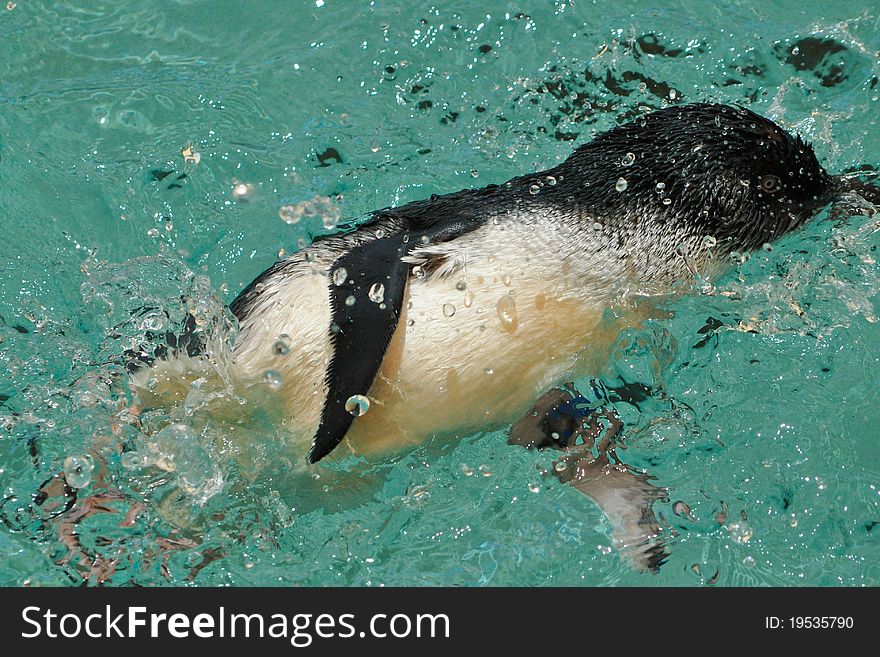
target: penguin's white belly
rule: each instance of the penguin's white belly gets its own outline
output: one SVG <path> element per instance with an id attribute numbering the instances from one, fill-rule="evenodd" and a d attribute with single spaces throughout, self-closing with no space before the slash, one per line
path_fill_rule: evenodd
<path id="1" fill-rule="evenodd" d="M 587 276 L 564 257 L 558 237 L 532 228 L 528 235 L 510 235 L 499 241 L 500 228 L 476 230 L 470 237 L 457 239 L 440 269 L 424 277 L 410 279 L 399 324 L 378 374 L 367 394 L 371 404 L 367 413 L 355 419 L 342 444 L 354 452 L 365 453 L 417 443 L 435 436 L 462 435 L 511 423 L 523 415 L 540 394 L 584 369 L 585 363 L 603 359 L 620 326 L 604 323 L 603 314 L 612 304 L 612 294 L 621 292 L 612 267 L 598 267 L 595 276 Z M 239 379 L 265 391 L 264 376 L 267 371 L 280 373 L 283 383 L 274 391 L 298 451 L 306 448 L 319 423 L 325 392 L 325 372 L 333 353 L 328 335 L 331 318 L 326 269 L 315 268 L 290 280 L 268 281 L 264 297 L 244 322 L 233 354 Z M 273 354 L 273 345 L 283 334 L 291 337 L 289 354 Z"/>

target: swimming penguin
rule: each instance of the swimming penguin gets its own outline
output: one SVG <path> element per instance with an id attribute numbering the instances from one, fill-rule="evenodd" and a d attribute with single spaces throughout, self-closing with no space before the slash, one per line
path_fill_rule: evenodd
<path id="1" fill-rule="evenodd" d="M 878 189 L 855 180 L 830 176 L 819 164 L 810 145 L 748 109 L 711 104 L 695 104 L 661 109 L 597 136 L 556 167 L 479 189 L 468 189 L 374 212 L 365 222 L 350 224 L 266 269 L 230 305 L 240 325 L 228 365 L 236 395 L 284 420 L 291 453 L 314 463 L 332 454 L 382 452 L 438 436 L 461 436 L 515 425 L 510 441 L 533 447 L 550 446 L 560 434 L 540 419 L 550 412 L 576 426 L 565 435 L 584 431 L 586 416 L 558 411 L 578 396 L 566 383 L 599 370 L 622 327 L 637 326 L 647 314 L 642 300 L 682 292 L 725 271 L 731 252 L 748 252 L 799 227 L 838 195 L 853 191 L 877 203 Z M 648 561 L 659 561 L 651 503 L 664 493 L 608 458 L 607 444 L 597 460 L 580 451 L 567 476 L 608 513 L 620 545 L 650 543 Z M 132 385 L 147 407 L 183 398 L 189 382 L 211 371 L 217 356 L 179 349 L 132 375 Z"/>

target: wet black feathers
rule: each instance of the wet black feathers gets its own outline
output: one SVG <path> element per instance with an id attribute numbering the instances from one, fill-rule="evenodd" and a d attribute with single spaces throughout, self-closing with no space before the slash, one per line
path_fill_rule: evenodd
<path id="1" fill-rule="evenodd" d="M 345 409 L 346 401 L 354 395 L 366 395 L 382 362 L 389 343 L 399 321 L 410 266 L 401 260 L 407 249 L 401 234 L 390 238 L 377 240 L 360 245 L 338 258 L 330 272 L 330 296 L 332 321 L 330 332 L 333 355 L 326 374 L 327 392 L 319 426 L 314 437 L 309 455 L 309 462 L 316 462 L 331 452 L 342 440 L 355 417 Z"/>
<path id="2" fill-rule="evenodd" d="M 319 426 L 313 439 L 308 461 L 314 463 L 327 455 L 342 441 L 355 417 L 345 408 L 348 399 L 354 395 L 366 395 L 380 367 L 399 320 L 411 266 L 402 260 L 413 248 L 430 243 L 441 243 L 472 231 L 485 221 L 486 213 L 466 201 L 473 191 L 464 191 L 379 212 L 368 226 L 378 224 L 401 226 L 403 229 L 388 236 L 358 244 L 340 256 L 327 273 L 331 306 L 330 338 L 333 352 L 326 376 L 327 392 Z"/>

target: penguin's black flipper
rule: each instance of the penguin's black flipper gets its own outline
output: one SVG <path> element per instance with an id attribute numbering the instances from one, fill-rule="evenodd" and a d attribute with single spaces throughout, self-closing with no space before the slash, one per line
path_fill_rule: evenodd
<path id="1" fill-rule="evenodd" d="M 338 258 L 329 273 L 331 316 L 330 337 L 333 353 L 326 375 L 327 393 L 319 424 L 308 456 L 309 462 L 315 463 L 328 454 L 342 441 L 355 416 L 345 408 L 347 400 L 355 395 L 366 395 L 381 364 L 400 317 L 410 265 L 402 261 L 407 245 L 402 234 L 360 244 Z"/>

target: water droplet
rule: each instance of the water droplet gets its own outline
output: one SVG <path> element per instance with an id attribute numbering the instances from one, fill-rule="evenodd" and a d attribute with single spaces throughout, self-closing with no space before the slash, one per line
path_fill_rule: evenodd
<path id="1" fill-rule="evenodd" d="M 275 370 L 267 370 L 263 376 L 263 381 L 271 387 L 276 388 L 280 386 L 283 382 L 283 377 L 281 373 Z"/>
<path id="2" fill-rule="evenodd" d="M 346 297 L 345 302 L 346 306 L 352 306 L 355 304 L 356 300 L 354 296 L 355 295 L 348 295 L 350 296 Z"/>
<path id="3" fill-rule="evenodd" d="M 602 224 L 598 222 L 594 222 L 592 225 L 593 230 L 597 231 L 601 231 L 603 228 Z"/>
<path id="4" fill-rule="evenodd" d="M 280 338 L 275 341 L 272 347 L 272 354 L 276 356 L 283 356 L 288 354 L 290 350 L 290 346 L 288 341 L 284 338 Z"/>
<path id="5" fill-rule="evenodd" d="M 656 191 L 661 192 L 666 189 L 666 184 L 663 182 L 658 182 L 655 187 Z"/>
<path id="6" fill-rule="evenodd" d="M 94 468 L 93 458 L 87 454 L 81 455 L 72 455 L 67 457 L 63 464 L 63 470 L 65 479 L 68 485 L 74 488 L 82 488 L 89 484 Z"/>
<path id="7" fill-rule="evenodd" d="M 621 166 L 626 167 L 631 166 L 635 162 L 636 158 L 635 154 L 631 152 L 628 152 L 621 161 Z"/>
<path id="8" fill-rule="evenodd" d="M 764 251 L 769 253 L 773 251 L 773 246 L 769 243 L 765 243 L 761 246 Z"/>
<path id="9" fill-rule="evenodd" d="M 506 286 L 510 286 L 512 281 L 512 277 L 508 274 L 504 274 L 502 277 L 502 283 Z"/>
<path id="10" fill-rule="evenodd" d="M 442 308 L 443 314 L 446 317 L 451 317 L 455 314 L 456 310 L 455 306 L 450 303 L 445 303 Z"/>
<path id="11" fill-rule="evenodd" d="M 549 186 L 555 186 L 557 183 L 557 179 L 553 176 L 546 176 L 546 181 Z"/>
<path id="12" fill-rule="evenodd" d="M 181 150 L 181 154 L 184 158 L 185 163 L 190 163 L 198 164 L 201 158 L 201 154 L 190 146 L 186 146 Z"/>
<path id="13" fill-rule="evenodd" d="M 484 465 L 480 465 L 478 469 L 482 477 L 490 477 L 494 474 L 493 473 L 488 466 Z"/>
<path id="14" fill-rule="evenodd" d="M 730 523 L 727 527 L 727 529 L 735 543 L 742 544 L 749 542 L 753 535 L 753 530 L 747 522 L 744 521 L 740 522 Z"/>
<path id="15" fill-rule="evenodd" d="M 537 195 L 540 191 L 540 187 L 536 184 L 534 184 L 529 187 L 529 193 L 532 195 Z"/>
<path id="16" fill-rule="evenodd" d="M 720 115 L 716 115 L 714 119 L 714 122 L 717 127 L 721 127 L 721 122 Z"/>
<path id="17" fill-rule="evenodd" d="M 347 270 L 343 267 L 338 267 L 333 273 L 332 278 L 334 285 L 339 286 L 343 285 L 347 278 L 348 274 Z"/>
<path id="18" fill-rule="evenodd" d="M 717 244 L 717 239 L 713 236 L 705 236 L 703 240 L 703 244 L 706 249 L 710 249 L 714 248 Z"/>
<path id="19" fill-rule="evenodd" d="M 385 289 L 383 284 L 379 283 L 374 283 L 371 287 L 368 294 L 369 299 L 373 302 L 379 304 L 384 301 L 384 295 Z"/>
<path id="20" fill-rule="evenodd" d="M 494 374 L 494 370 L 491 368 L 485 368 L 484 371 L 487 375 L 491 375 Z"/>
<path id="21" fill-rule="evenodd" d="M 362 416 L 369 410 L 370 402 L 366 396 L 360 395 L 351 395 L 345 403 L 345 410 L 355 417 Z"/>
<path id="22" fill-rule="evenodd" d="M 158 229 L 154 228 L 150 228 L 147 232 L 147 236 L 152 237 L 156 237 L 160 234 Z"/>
<path id="23" fill-rule="evenodd" d="M 464 279 L 459 279 L 456 284 L 456 289 L 460 291 L 464 291 L 466 289 L 467 285 Z"/>
<path id="24" fill-rule="evenodd" d="M 130 451 L 123 454 L 120 460 L 123 467 L 127 469 L 137 469 L 143 467 L 145 464 L 143 456 L 136 451 Z"/>
<path id="25" fill-rule="evenodd" d="M 156 313 L 145 316 L 141 324 L 142 328 L 147 331 L 160 331 L 164 329 L 166 325 L 166 317 L 162 314 Z"/>
<path id="26" fill-rule="evenodd" d="M 756 560 L 751 556 L 746 556 L 743 560 L 743 565 L 750 568 L 755 566 L 756 564 Z"/>
<path id="27" fill-rule="evenodd" d="M 554 470 L 557 472 L 564 472 L 567 468 L 568 466 L 566 462 L 561 460 L 554 464 Z"/>
<path id="28" fill-rule="evenodd" d="M 474 470 L 466 463 L 461 463 L 460 469 L 463 475 L 469 477 L 474 474 Z"/>
<path id="29" fill-rule="evenodd" d="M 516 331 L 518 326 L 518 319 L 516 306 L 514 298 L 509 294 L 504 294 L 498 301 L 496 305 L 496 311 L 502 327 L 507 332 L 512 333 Z"/>
<path id="30" fill-rule="evenodd" d="M 666 197 L 662 199 L 662 203 L 667 206 L 671 204 L 672 203 L 672 199 L 670 197 Z"/>
<path id="31" fill-rule="evenodd" d="M 533 483 L 529 483 L 528 486 L 528 490 L 532 493 L 536 494 L 540 492 L 540 488 L 537 484 Z"/>
<path id="32" fill-rule="evenodd" d="M 464 301 L 464 306 L 468 308 L 472 306 L 474 298 L 474 294 L 470 291 L 466 291 Z"/>
<path id="33" fill-rule="evenodd" d="M 233 186 L 232 195 L 237 200 L 247 200 L 252 196 L 254 189 L 253 185 L 246 183 L 237 181 L 233 181 Z"/>
<path id="34" fill-rule="evenodd" d="M 299 222 L 304 214 L 301 205 L 284 205 L 279 208 L 278 214 L 281 220 L 288 224 L 295 224 Z"/>
<path id="35" fill-rule="evenodd" d="M 621 177 L 617 181 L 615 185 L 615 190 L 618 192 L 623 192 L 628 188 L 628 183 L 625 178 Z"/>

